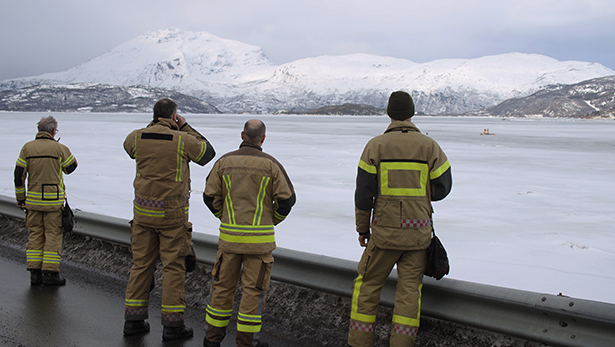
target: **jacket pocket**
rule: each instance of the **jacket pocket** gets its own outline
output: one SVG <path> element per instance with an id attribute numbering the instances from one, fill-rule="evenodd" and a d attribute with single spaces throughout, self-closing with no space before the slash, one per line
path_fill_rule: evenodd
<path id="1" fill-rule="evenodd" d="M 375 243 L 372 239 L 370 241 L 365 249 L 359 262 L 357 271 L 359 275 L 364 276 L 367 270 L 373 251 L 376 248 Z"/>
<path id="2" fill-rule="evenodd" d="M 374 214 L 373 223 L 378 226 L 389 227 L 394 227 L 396 228 L 400 226 L 401 216 L 401 202 L 398 200 L 391 200 L 384 198 L 379 198 L 376 203 L 374 210 Z"/>

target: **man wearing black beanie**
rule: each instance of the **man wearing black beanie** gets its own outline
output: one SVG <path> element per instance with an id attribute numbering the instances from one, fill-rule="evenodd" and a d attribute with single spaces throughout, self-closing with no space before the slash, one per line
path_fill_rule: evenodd
<path id="1" fill-rule="evenodd" d="M 374 326 L 380 298 L 380 292 L 394 265 L 397 264 L 398 282 L 393 313 L 390 346 L 414 346 L 420 322 L 421 291 L 426 262 L 426 250 L 431 243 L 432 231 L 432 202 L 446 198 L 452 187 L 452 179 L 449 161 L 436 141 L 421 133 L 411 121 L 414 111 L 414 104 L 410 95 L 402 90 L 391 93 L 386 111 L 392 121 L 384 134 L 375 137 L 366 144 L 358 166 L 355 196 L 355 220 L 360 246 L 366 247 L 358 265 L 358 276 L 354 283 L 348 344 L 353 347 L 374 346 Z"/>

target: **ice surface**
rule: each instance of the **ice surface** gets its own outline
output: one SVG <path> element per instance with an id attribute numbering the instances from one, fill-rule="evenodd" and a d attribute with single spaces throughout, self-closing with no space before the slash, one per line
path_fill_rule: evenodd
<path id="1" fill-rule="evenodd" d="M 434 222 L 437 233 L 448 251 L 451 264 L 450 278 L 505 287 L 614 303 L 612 292 L 615 287 L 615 121 L 546 120 L 479 118 L 417 117 L 413 120 L 421 130 L 438 141 L 451 161 L 454 183 L 452 192 L 445 200 L 434 203 Z M 362 253 L 354 227 L 354 184 L 358 160 L 364 145 L 370 138 L 383 132 L 388 124 L 388 117 L 287 116 L 255 115 L 186 115 L 188 122 L 210 140 L 219 155 L 238 148 L 243 122 L 256 117 L 265 121 L 268 129 L 263 151 L 273 154 L 285 167 L 295 186 L 298 201 L 289 217 L 276 228 L 277 245 L 282 247 L 357 261 Z M 145 126 L 151 120 L 151 114 L 108 114 L 52 113 L 59 121 L 61 142 L 69 146 L 79 162 L 78 170 L 64 179 L 72 208 L 128 219 L 132 217 L 133 182 L 135 165 L 122 148 L 123 139 L 134 129 Z M 0 118 L 5 125 L 0 131 L 2 140 L 0 194 L 14 197 L 13 170 L 21 146 L 36 135 L 36 123 L 46 113 L 0 113 Z M 196 232 L 217 235 L 218 222 L 202 202 L 203 182 L 214 162 L 203 168 L 193 164 L 190 217 Z M 487 127 L 492 135 L 480 135 Z"/>

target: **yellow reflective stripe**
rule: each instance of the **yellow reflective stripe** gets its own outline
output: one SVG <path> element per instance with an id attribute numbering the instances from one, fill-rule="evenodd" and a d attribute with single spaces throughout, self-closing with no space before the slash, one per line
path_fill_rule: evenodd
<path id="1" fill-rule="evenodd" d="M 65 194 L 63 190 L 62 190 L 58 192 L 48 192 L 44 193 L 44 195 L 41 193 L 36 192 L 32 192 L 32 191 L 28 192 L 28 196 L 33 200 L 50 201 L 64 200 L 64 194 Z"/>
<path id="2" fill-rule="evenodd" d="M 359 274 L 355 281 L 353 292 L 352 300 L 351 313 L 351 319 L 363 322 L 370 323 L 374 323 L 376 319 L 376 315 L 370 315 L 362 314 L 358 313 L 358 299 L 360 292 L 360 288 L 363 282 L 363 277 Z"/>
<path id="3" fill-rule="evenodd" d="M 360 168 L 367 172 L 371 174 L 377 174 L 377 170 L 376 166 L 372 165 L 369 164 L 362 160 L 360 160 L 359 163 L 359 168 Z"/>
<path id="4" fill-rule="evenodd" d="M 260 315 L 252 315 L 240 313 L 238 313 L 238 319 L 245 321 L 253 322 L 257 323 L 261 323 L 262 321 L 262 316 Z"/>
<path id="5" fill-rule="evenodd" d="M 148 304 L 148 300 L 131 299 L 127 299 L 126 298 L 125 303 L 126 306 L 139 307 L 147 306 Z"/>
<path id="6" fill-rule="evenodd" d="M 273 235 L 251 236 L 233 235 L 222 233 L 220 235 L 220 239 L 224 241 L 235 243 L 248 243 L 252 244 L 263 243 L 268 243 L 275 242 L 275 236 Z"/>
<path id="7" fill-rule="evenodd" d="M 276 210 L 275 209 L 273 213 L 275 217 L 281 220 L 283 220 L 287 217 L 281 214 Z"/>
<path id="8" fill-rule="evenodd" d="M 184 306 L 186 305 L 161 305 L 161 312 L 165 313 L 174 312 L 184 312 L 186 307 Z"/>
<path id="9" fill-rule="evenodd" d="M 202 141 L 201 142 L 201 150 L 199 154 L 195 159 L 195 162 L 199 162 L 202 159 L 206 152 L 207 146 L 206 142 Z"/>
<path id="10" fill-rule="evenodd" d="M 41 200 L 33 199 L 28 196 L 26 198 L 26 203 L 30 205 L 47 206 L 51 206 L 62 205 L 64 201 L 64 200 L 63 196 L 61 199 L 57 200 Z"/>
<path id="11" fill-rule="evenodd" d="M 23 166 L 21 167 L 27 168 L 28 164 L 27 166 L 27 161 L 21 158 L 18 158 L 16 162 L 16 165 Z"/>
<path id="12" fill-rule="evenodd" d="M 136 132 L 135 135 L 133 139 L 133 146 L 134 154 L 134 158 L 137 159 L 137 143 L 138 135 Z M 135 160 L 136 170 L 136 176 L 139 177 L 140 175 L 139 169 L 138 166 L 138 160 Z"/>
<path id="13" fill-rule="evenodd" d="M 428 166 L 426 163 L 406 162 L 380 162 L 381 174 L 381 191 L 382 195 L 395 196 L 426 196 L 426 191 L 428 172 Z M 420 176 L 420 188 L 393 188 L 389 187 L 389 171 L 396 171 L 394 170 L 405 171 L 418 171 Z"/>
<path id="14" fill-rule="evenodd" d="M 26 255 L 27 261 L 42 261 L 43 259 L 43 250 L 26 250 Z"/>
<path id="15" fill-rule="evenodd" d="M 58 253 L 54 252 L 44 252 L 43 257 L 43 263 L 52 264 L 59 264 L 60 262 L 61 257 Z"/>
<path id="16" fill-rule="evenodd" d="M 25 186 L 23 186 L 19 188 L 18 189 L 16 186 L 15 191 L 17 194 L 24 193 L 25 193 L 26 189 L 25 191 Z"/>
<path id="17" fill-rule="evenodd" d="M 183 137 L 179 136 L 178 146 L 177 151 L 177 166 L 175 182 L 181 182 L 182 166 L 182 156 L 184 145 Z"/>
<path id="18" fill-rule="evenodd" d="M 133 206 L 136 213 L 147 216 L 154 217 L 165 217 L 165 212 L 163 209 L 162 211 L 158 210 L 152 210 L 144 209 L 133 203 Z"/>
<path id="19" fill-rule="evenodd" d="M 248 325 L 237 323 L 237 331 L 241 332 L 254 333 L 260 332 L 262 326 L 261 324 L 257 325 Z"/>
<path id="20" fill-rule="evenodd" d="M 227 310 L 215 309 L 209 305 L 206 307 L 206 311 L 213 315 L 225 317 L 230 317 L 232 314 L 232 309 Z"/>
<path id="21" fill-rule="evenodd" d="M 420 325 L 420 314 L 421 310 L 422 294 L 422 283 L 421 285 L 420 283 L 419 288 L 418 309 L 416 318 L 413 318 L 396 315 L 394 313 L 392 320 L 394 323 L 406 325 L 415 327 L 419 327 Z"/>
<path id="22" fill-rule="evenodd" d="M 65 167 L 69 165 L 74 161 L 75 161 L 75 159 L 73 155 L 71 154 L 65 161 L 61 163 L 62 167 Z"/>
<path id="23" fill-rule="evenodd" d="M 224 231 L 234 232 L 253 233 L 267 233 L 274 232 L 274 225 L 259 225 L 255 226 L 247 225 L 236 225 L 225 223 L 220 223 L 220 229 Z"/>
<path id="24" fill-rule="evenodd" d="M 430 175 L 430 179 L 435 179 L 441 176 L 446 170 L 450 168 L 450 164 L 448 160 L 436 170 L 431 172 Z"/>
<path id="25" fill-rule="evenodd" d="M 208 314 L 206 314 L 206 322 L 211 325 L 217 327 L 223 328 L 228 326 L 230 319 L 221 320 L 213 318 Z"/>
<path id="26" fill-rule="evenodd" d="M 217 218 L 220 218 L 222 215 L 223 211 L 221 210 L 215 213 L 214 212 L 214 216 Z"/>
<path id="27" fill-rule="evenodd" d="M 230 176 L 228 175 L 223 175 L 222 177 L 226 186 L 227 192 L 227 194 L 225 198 L 229 221 L 231 224 L 235 224 L 235 219 L 232 202 L 231 195 L 231 185 Z"/>
<path id="28" fill-rule="evenodd" d="M 260 225 L 261 217 L 262 219 L 264 201 L 266 194 L 266 188 L 269 182 L 270 178 L 271 177 L 262 177 L 261 180 L 259 192 L 257 196 L 257 204 L 253 220 L 253 225 Z"/>

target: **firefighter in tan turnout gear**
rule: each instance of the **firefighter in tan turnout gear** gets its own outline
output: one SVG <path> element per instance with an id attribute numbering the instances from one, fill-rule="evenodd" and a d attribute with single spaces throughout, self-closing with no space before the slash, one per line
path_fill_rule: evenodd
<path id="1" fill-rule="evenodd" d="M 206 181 L 204 202 L 221 223 L 217 258 L 212 272 L 213 282 L 208 305 L 206 309 L 204 347 L 218 347 L 225 336 L 227 327 L 232 314 L 235 293 L 240 275 L 243 291 L 238 311 L 236 340 L 237 346 L 254 347 L 265 347 L 269 344 L 260 341 L 259 335 L 262 323 L 262 315 L 273 262 L 272 252 L 275 248 L 274 226 L 283 221 L 290 212 L 296 198 L 292 184 L 283 167 L 275 158 L 263 152 L 261 147 L 265 139 L 265 126 L 262 121 L 254 119 L 246 122 L 241 137 L 243 141 L 239 149 L 222 156 L 214 165 Z"/>
<path id="2" fill-rule="evenodd" d="M 29 240 L 26 247 L 27 269 L 31 274 L 31 285 L 64 285 L 67 281 L 59 274 L 62 243 L 62 212 L 65 199 L 65 188 L 63 180 L 63 174 L 71 174 L 77 167 L 77 161 L 68 148 L 53 139 L 58 132 L 57 126 L 58 122 L 51 116 L 41 118 L 38 124 L 38 132 L 34 140 L 27 143 L 23 146 L 16 163 L 14 174 L 15 190 L 18 207 L 26 210 L 26 226 L 29 231 Z M 26 189 L 26 178 L 28 184 Z"/>
<path id="3" fill-rule="evenodd" d="M 390 346 L 414 346 L 420 320 L 421 295 L 422 281 L 426 263 L 426 250 L 430 244 L 432 232 L 432 201 L 441 200 L 447 196 L 452 186 L 451 168 L 446 156 L 436 141 L 422 134 L 410 120 L 414 113 L 414 105 L 409 93 L 398 91 L 391 94 L 387 109 L 391 122 L 385 133 L 370 140 L 365 147 L 360 159 L 356 181 L 355 202 L 355 220 L 361 246 L 366 248 L 358 265 L 358 275 L 354 283 L 352 301 L 348 344 L 353 347 L 374 346 L 374 326 L 382 287 L 393 267 L 397 265 L 398 282 L 393 313 Z"/>
<path id="4" fill-rule="evenodd" d="M 154 273 L 156 261 L 160 257 L 163 269 L 162 298 L 162 310 L 163 340 L 172 340 L 190 337 L 194 334 L 192 328 L 185 326 L 183 315 L 186 307 L 185 286 L 185 258 L 188 254 L 192 237 L 192 227 L 188 219 L 190 184 L 189 162 L 192 161 L 201 166 L 207 164 L 215 155 L 215 151 L 207 140 L 187 123 L 185 118 L 176 113 L 178 105 L 170 99 L 161 99 L 154 106 L 153 120 L 147 127 L 133 131 L 127 137 L 124 143 L 124 148 L 130 157 L 136 161 L 136 176 L 134 182 L 133 220 L 131 222 L 131 247 L 133 258 L 133 263 L 126 291 L 124 335 L 133 335 L 149 332 L 149 325 L 145 320 L 148 316 L 148 304 L 150 285 Z"/>

